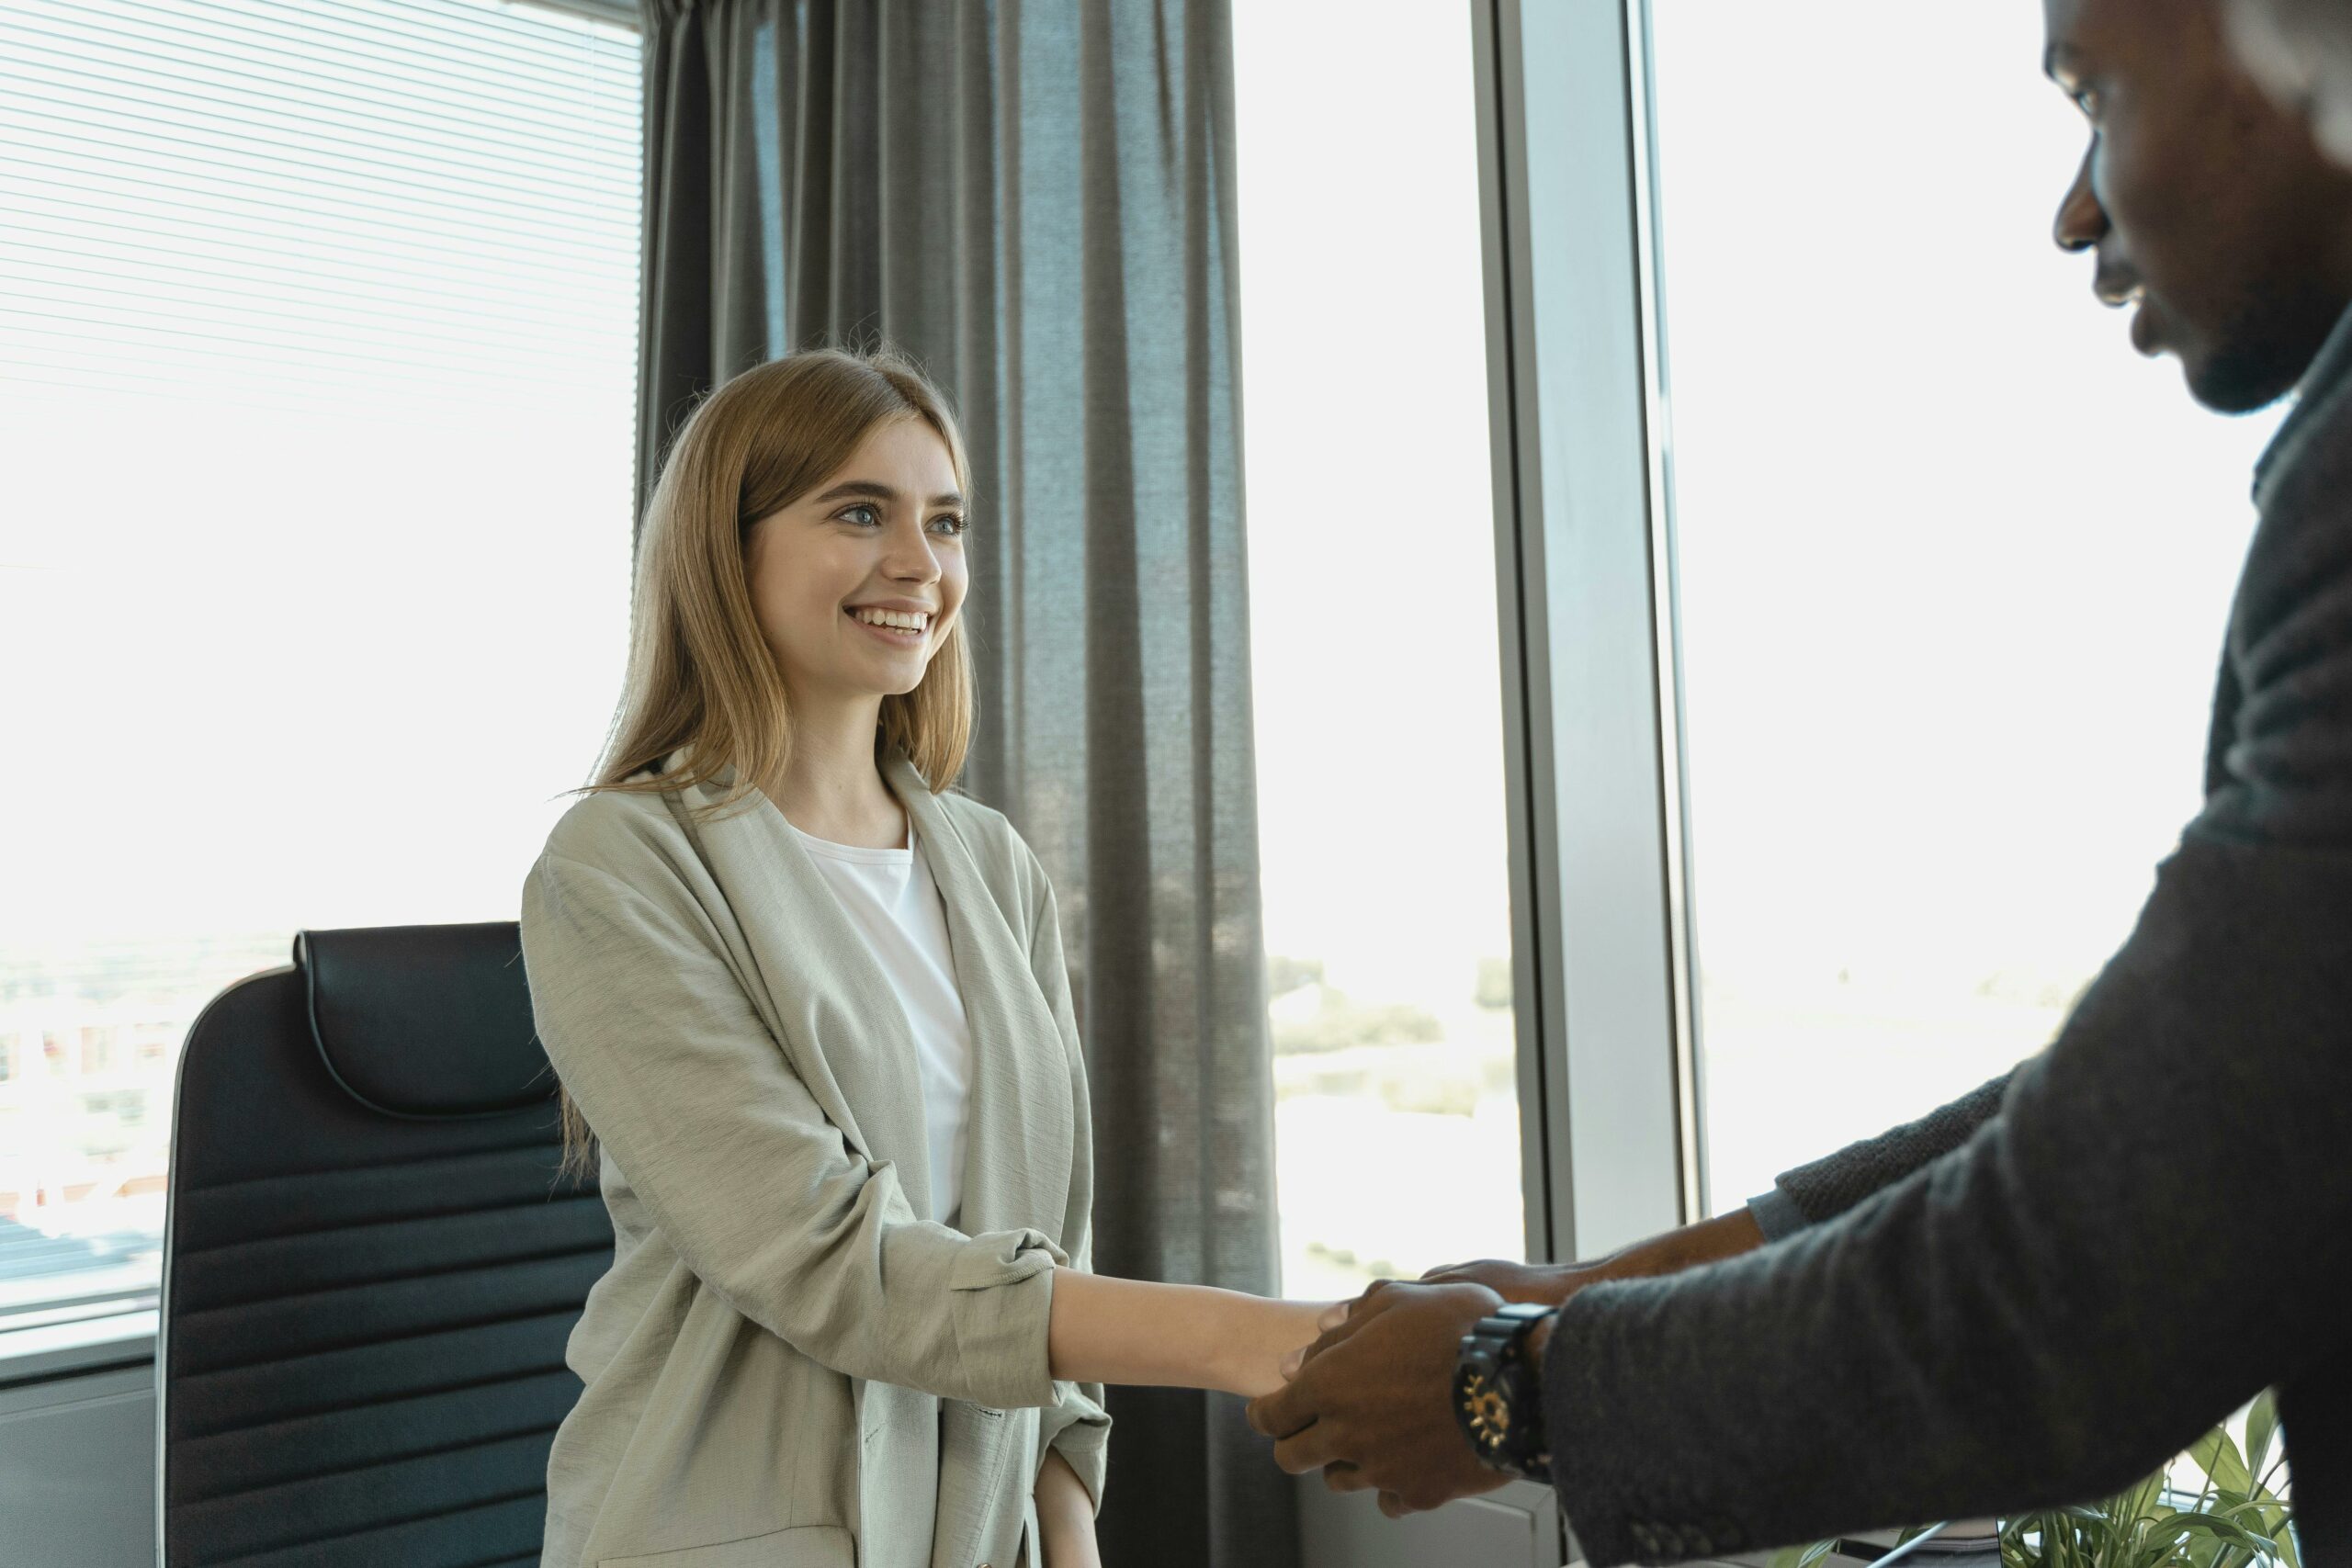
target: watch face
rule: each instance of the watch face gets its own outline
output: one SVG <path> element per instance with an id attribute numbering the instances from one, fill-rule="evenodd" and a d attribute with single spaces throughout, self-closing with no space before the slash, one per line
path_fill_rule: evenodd
<path id="1" fill-rule="evenodd" d="M 1472 1371 L 1464 1376 L 1457 1396 L 1461 1404 L 1463 1420 L 1480 1453 L 1490 1454 L 1499 1450 L 1510 1430 L 1510 1406 L 1499 1389 L 1484 1371 Z"/>

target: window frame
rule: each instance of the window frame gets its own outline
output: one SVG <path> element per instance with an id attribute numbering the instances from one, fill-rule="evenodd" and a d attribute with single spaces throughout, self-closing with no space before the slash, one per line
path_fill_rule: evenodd
<path id="1" fill-rule="evenodd" d="M 1523 0 L 1474 0 L 1501 637 L 1522 1105 L 1530 1258 L 1555 1261 L 1595 1256 L 1702 1213 L 1703 1178 L 1668 470 L 1645 0 L 1566 7 Z"/>

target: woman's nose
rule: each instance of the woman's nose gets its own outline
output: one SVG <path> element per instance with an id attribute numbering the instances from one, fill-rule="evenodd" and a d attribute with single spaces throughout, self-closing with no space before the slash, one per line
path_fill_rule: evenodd
<path id="1" fill-rule="evenodd" d="M 888 575 L 899 581 L 925 582 L 935 581 L 941 574 L 940 562 L 928 536 L 920 529 L 893 534 L 883 568 Z"/>

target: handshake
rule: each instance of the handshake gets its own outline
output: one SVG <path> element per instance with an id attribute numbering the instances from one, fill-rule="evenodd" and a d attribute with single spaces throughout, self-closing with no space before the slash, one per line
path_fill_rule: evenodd
<path id="1" fill-rule="evenodd" d="M 1499 1487 L 1513 1477 L 1480 1461 L 1454 1411 L 1455 1372 L 1465 1335 L 1509 1302 L 1557 1308 L 1590 1283 L 1666 1274 L 1753 1249 L 1764 1239 L 1745 1210 L 1659 1236 L 1594 1263 L 1552 1266 L 1489 1260 L 1435 1269 L 1418 1282 L 1376 1281 L 1357 1299 L 1334 1304 L 1319 1317 L 1319 1337 L 1290 1352 L 1281 1364 L 1283 1385 L 1252 1400 L 1247 1412 L 1253 1428 L 1275 1440 L 1274 1458 L 1291 1474 L 1320 1469 L 1333 1491 L 1376 1491 L 1381 1512 L 1393 1518 Z M 1544 1363 L 1554 1319 L 1541 1320 L 1523 1340 L 1535 1390 L 1544 1387 Z"/>

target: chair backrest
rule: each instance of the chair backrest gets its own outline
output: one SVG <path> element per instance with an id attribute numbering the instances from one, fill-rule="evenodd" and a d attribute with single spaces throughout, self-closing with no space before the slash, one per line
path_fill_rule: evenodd
<path id="1" fill-rule="evenodd" d="M 594 1187 L 561 1179 L 554 1080 L 535 1037 L 514 923 L 303 932 L 292 965 L 236 983 L 204 1010 L 186 1042 L 175 1095 L 158 1362 L 160 1539 L 164 1568 L 522 1568 L 539 1560 L 548 1446 L 582 1387 L 563 1363 L 567 1334 L 612 1254 L 612 1227 Z"/>

